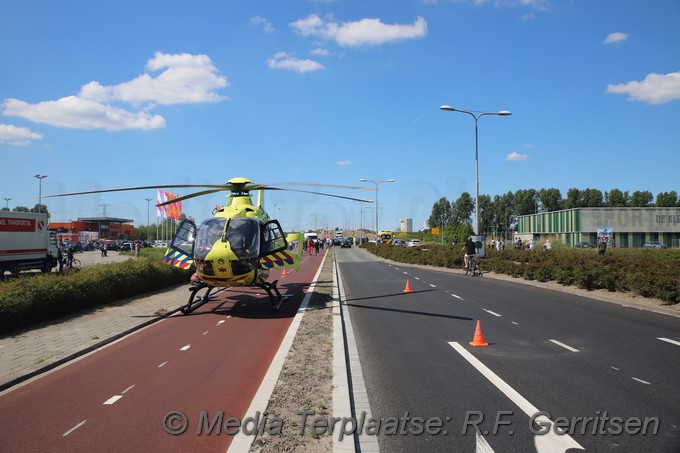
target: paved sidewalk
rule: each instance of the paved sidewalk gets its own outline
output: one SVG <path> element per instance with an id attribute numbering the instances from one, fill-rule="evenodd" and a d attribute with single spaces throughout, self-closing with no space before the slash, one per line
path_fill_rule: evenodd
<path id="1" fill-rule="evenodd" d="M 176 311 L 187 302 L 189 295 L 189 284 L 184 284 L 144 297 L 137 297 L 124 300 L 114 304 L 82 312 L 79 314 L 41 325 L 0 339 L 0 391 L 57 366 L 67 361 L 110 343 L 130 332 L 157 321 Z"/>

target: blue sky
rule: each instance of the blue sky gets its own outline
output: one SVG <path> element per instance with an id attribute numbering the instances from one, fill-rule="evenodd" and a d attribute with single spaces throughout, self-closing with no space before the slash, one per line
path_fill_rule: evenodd
<path id="1" fill-rule="evenodd" d="M 0 5 L 0 201 L 12 207 L 36 204 L 40 183 L 32 175 L 43 174 L 42 194 L 159 184 L 218 184 L 240 175 L 258 183 L 288 182 L 376 187 L 357 179 L 397 181 L 379 184 L 380 228 L 395 229 L 402 218 L 411 218 L 420 228 L 437 200 L 475 192 L 474 120 L 467 114 L 439 110 L 443 104 L 474 112 L 512 111 L 512 117 L 486 116 L 479 119 L 479 193 L 493 195 L 529 188 L 559 188 L 564 196 L 569 188 L 663 192 L 680 189 L 680 4 L 677 0 L 639 1 L 471 0 L 291 1 L 34 1 L 4 0 Z M 360 203 L 286 192 L 267 192 L 266 207 L 289 230 L 328 226 L 346 228 L 361 225 Z M 145 198 L 155 198 L 154 190 L 45 200 L 55 221 L 102 215 L 134 219 L 139 225 L 156 219 Z M 184 211 L 201 222 L 224 197 L 220 194 L 185 201 Z M 374 192 L 322 188 L 326 192 L 374 200 Z M 364 206 L 364 225 L 373 229 L 374 210 Z"/>

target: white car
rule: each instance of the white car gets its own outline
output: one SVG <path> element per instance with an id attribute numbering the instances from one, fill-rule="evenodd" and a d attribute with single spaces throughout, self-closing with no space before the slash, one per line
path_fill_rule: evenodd
<path id="1" fill-rule="evenodd" d="M 412 239 L 407 243 L 407 247 L 420 247 L 421 245 L 421 241 L 417 239 Z"/>

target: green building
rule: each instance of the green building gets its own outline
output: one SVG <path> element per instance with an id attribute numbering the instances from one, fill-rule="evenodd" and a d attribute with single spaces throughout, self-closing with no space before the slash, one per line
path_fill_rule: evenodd
<path id="1" fill-rule="evenodd" d="M 577 242 L 587 241 L 596 244 L 598 240 L 598 231 L 601 235 L 605 230 L 610 244 L 619 247 L 641 247 L 645 242 L 658 241 L 669 247 L 680 247 L 680 207 L 656 207 L 652 208 L 579 208 L 519 216 L 515 235 L 524 240 L 554 237 L 561 242 L 572 246 Z"/>

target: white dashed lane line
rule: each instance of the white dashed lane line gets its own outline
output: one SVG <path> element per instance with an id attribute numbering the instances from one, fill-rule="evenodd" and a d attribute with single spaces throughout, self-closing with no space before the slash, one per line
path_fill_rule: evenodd
<path id="1" fill-rule="evenodd" d="M 190 349 L 191 345 L 189 344 L 186 345 L 181 348 L 180 347 L 180 351 L 185 351 L 189 349 Z"/>
<path id="2" fill-rule="evenodd" d="M 503 316 L 493 311 L 486 309 L 482 309 L 486 312 L 494 316 L 498 317 L 502 317 Z"/>
<path id="3" fill-rule="evenodd" d="M 679 346 L 680 346 L 680 341 L 678 341 L 663 337 L 658 337 L 657 339 L 665 342 Z"/>
<path id="4" fill-rule="evenodd" d="M 114 395 L 103 403 L 103 405 L 112 405 L 116 403 L 117 401 L 123 397 L 123 395 Z"/>
<path id="5" fill-rule="evenodd" d="M 165 361 L 158 365 L 158 368 L 161 368 L 169 362 L 167 361 Z"/>
<path id="6" fill-rule="evenodd" d="M 455 294 L 451 294 L 452 296 L 460 300 L 464 300 L 463 298 Z"/>
<path id="7" fill-rule="evenodd" d="M 651 383 L 640 379 L 635 377 L 631 377 L 632 379 L 636 381 L 647 385 L 651 385 Z"/>
<path id="8" fill-rule="evenodd" d="M 579 352 L 579 350 L 563 343 L 553 339 L 549 339 L 549 341 L 568 350 L 572 352 Z"/>

